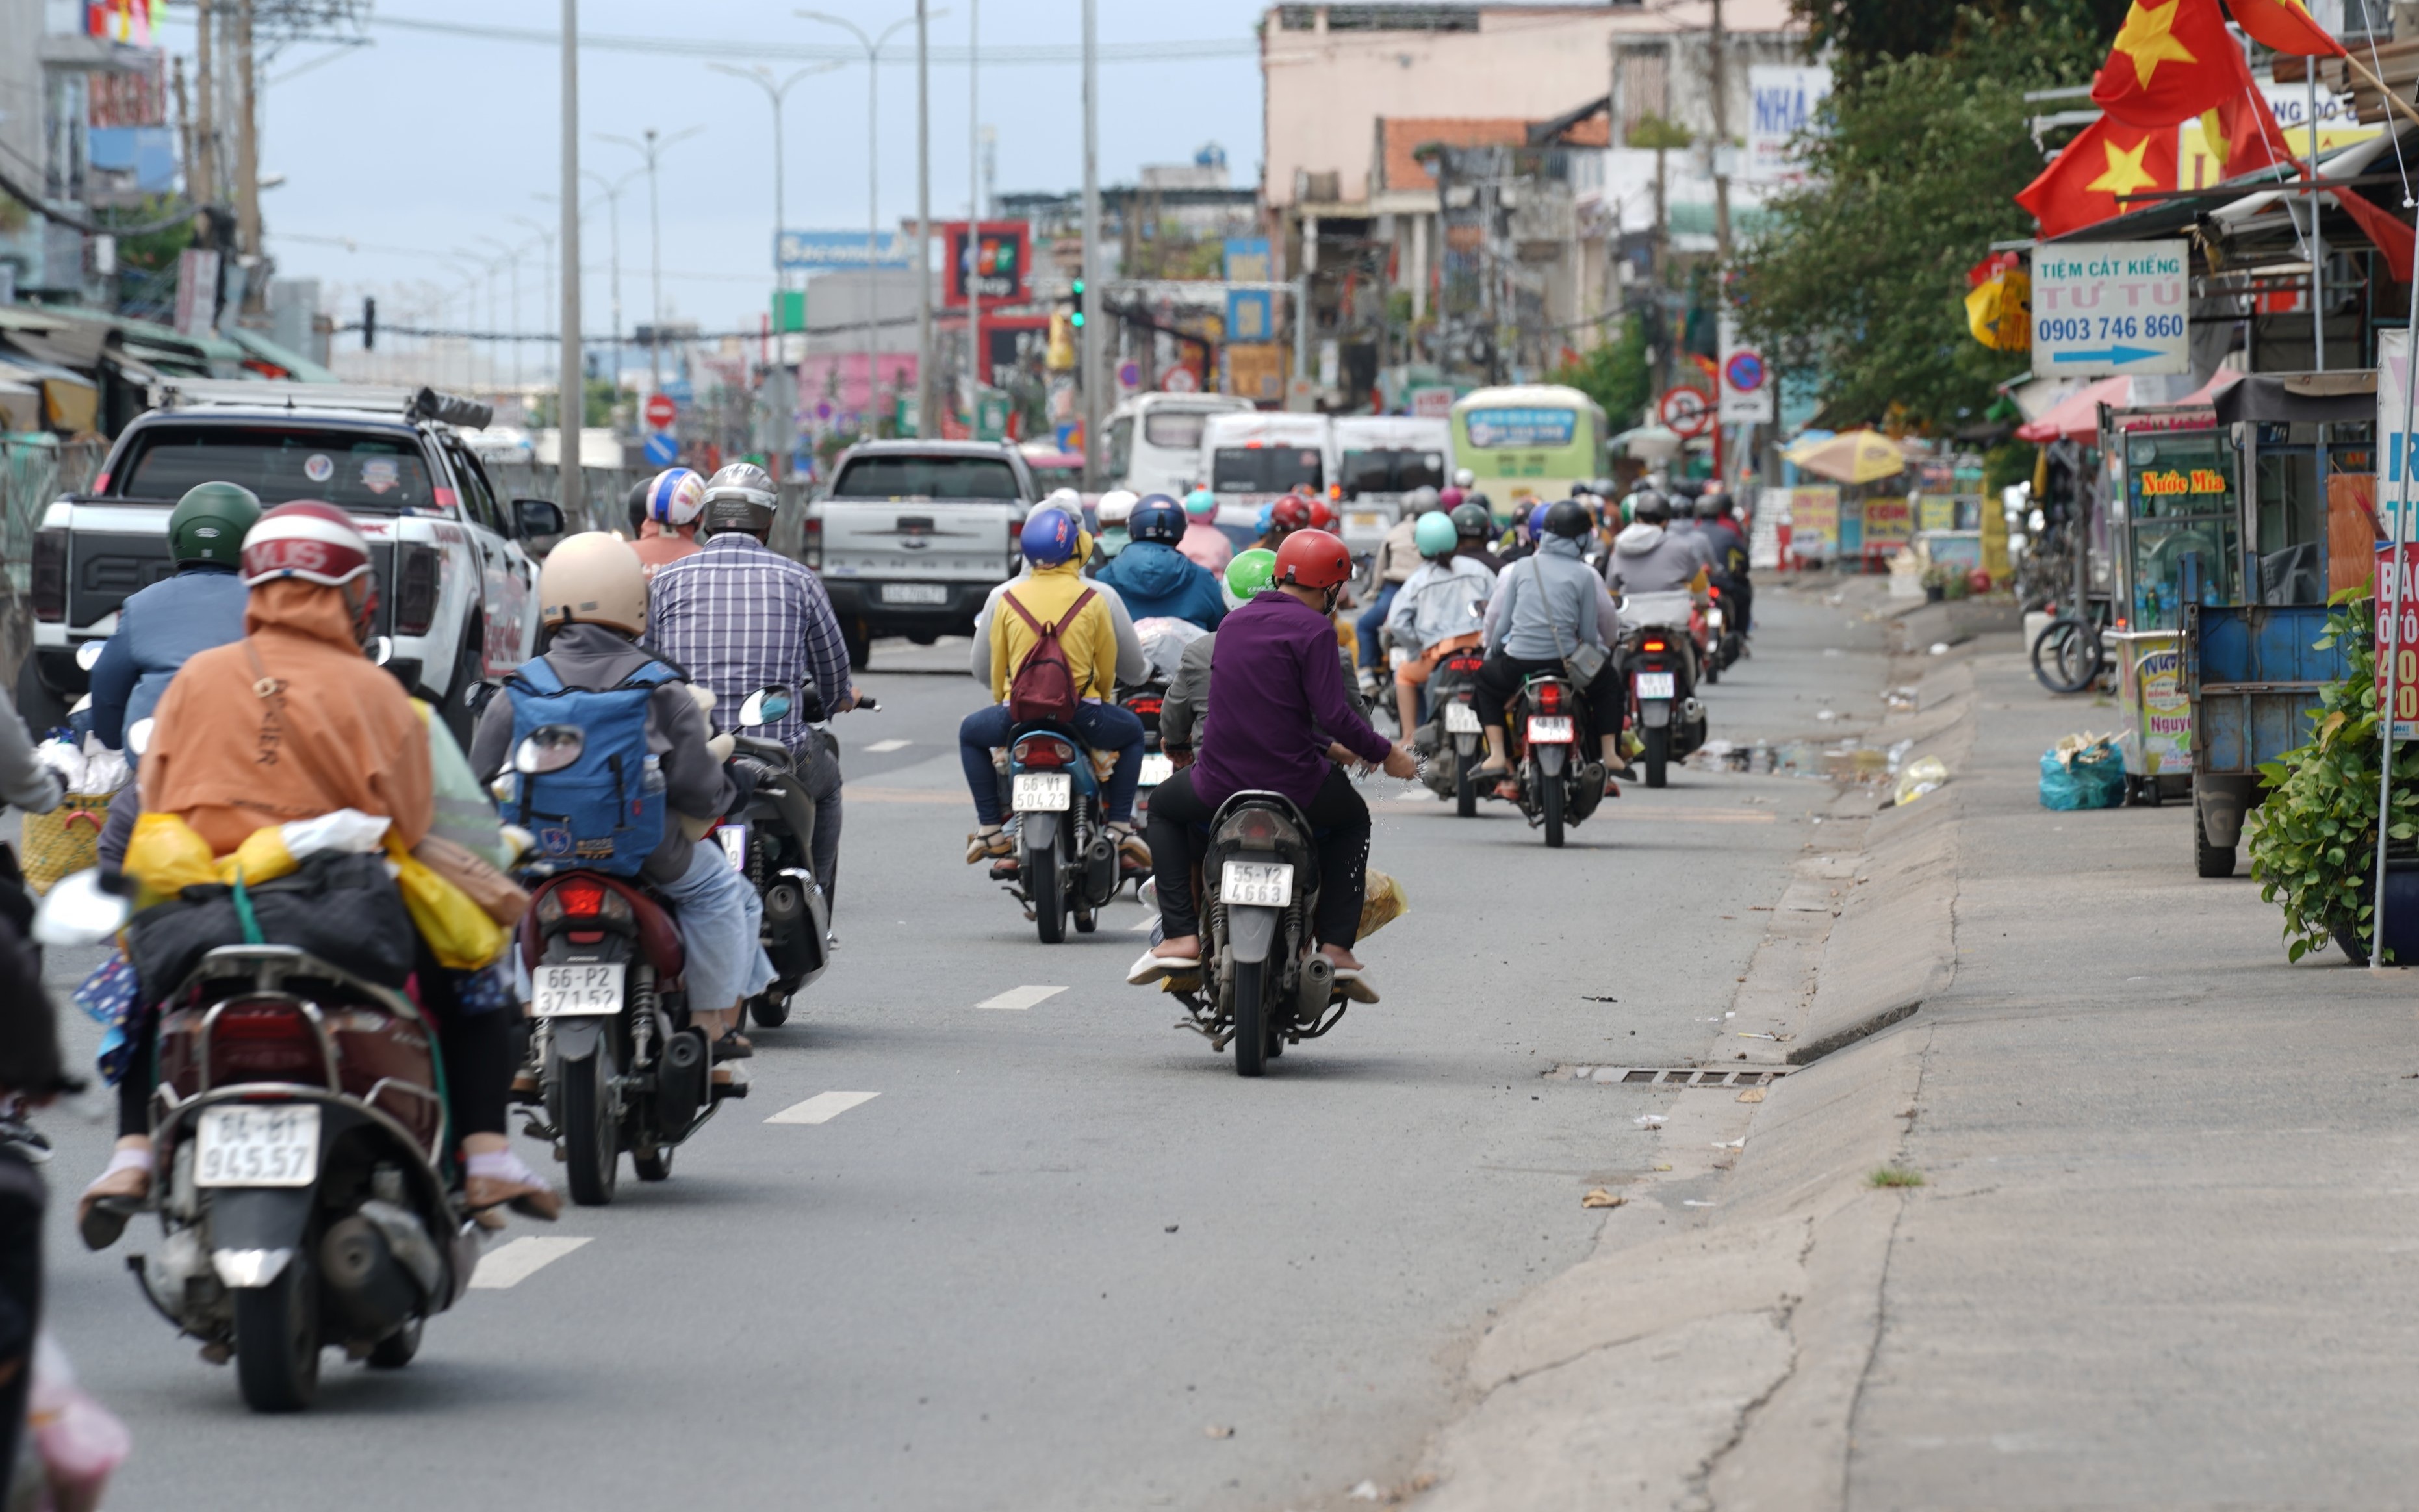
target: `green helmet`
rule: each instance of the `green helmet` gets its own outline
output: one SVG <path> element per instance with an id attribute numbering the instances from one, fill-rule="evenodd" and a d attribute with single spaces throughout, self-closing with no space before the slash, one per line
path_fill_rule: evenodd
<path id="1" fill-rule="evenodd" d="M 258 499 L 250 489 L 228 482 L 211 482 L 198 485 L 187 491 L 169 517 L 167 536 L 172 560 L 179 565 L 191 563 L 212 563 L 233 567 L 238 566 L 243 539 L 262 513 Z"/>
<path id="2" fill-rule="evenodd" d="M 1229 593 L 1239 601 L 1248 601 L 1270 586 L 1273 579 L 1276 557 L 1274 552 L 1264 548 L 1255 548 L 1239 554 L 1232 559 L 1225 571 L 1225 582 Z"/>
<path id="3" fill-rule="evenodd" d="M 1429 559 L 1440 559 L 1452 555 L 1458 545 L 1459 533 L 1450 515 L 1441 510 L 1421 514 L 1415 524 L 1415 545 L 1420 556 Z"/>

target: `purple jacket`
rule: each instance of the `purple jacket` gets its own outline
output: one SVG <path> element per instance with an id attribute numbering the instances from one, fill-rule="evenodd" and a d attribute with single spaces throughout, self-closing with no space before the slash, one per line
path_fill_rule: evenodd
<path id="1" fill-rule="evenodd" d="M 1213 807 L 1241 789 L 1274 791 L 1306 808 L 1325 779 L 1329 764 L 1325 752 L 1330 737 L 1366 760 L 1383 760 L 1393 744 L 1354 713 L 1346 694 L 1334 630 L 1328 619 L 1285 593 L 1270 590 L 1227 615 L 1217 633 L 1211 662 L 1211 698 L 1192 780 L 1195 795 Z"/>

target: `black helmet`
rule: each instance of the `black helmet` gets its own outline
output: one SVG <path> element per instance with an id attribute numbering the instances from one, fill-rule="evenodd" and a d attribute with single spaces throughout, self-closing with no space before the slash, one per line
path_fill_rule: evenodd
<path id="1" fill-rule="evenodd" d="M 1599 477 L 1592 482 L 1588 490 L 1602 499 L 1609 501 L 1615 499 L 1620 491 L 1616 481 L 1610 477 Z"/>
<path id="2" fill-rule="evenodd" d="M 1546 534 L 1567 539 L 1575 539 L 1589 533 L 1593 523 L 1589 511 L 1574 499 L 1565 499 L 1550 504 L 1545 512 L 1543 524 Z"/>
<path id="3" fill-rule="evenodd" d="M 1701 520 L 1712 520 L 1721 517 L 1728 511 L 1728 495 L 1721 493 L 1709 493 L 1699 498 L 1694 503 L 1693 510 L 1694 517 Z"/>
<path id="4" fill-rule="evenodd" d="M 652 483 L 652 477 L 634 483 L 625 494 L 625 509 L 631 535 L 634 539 L 639 535 L 648 512 L 648 491 Z"/>
<path id="5" fill-rule="evenodd" d="M 705 493 L 704 516 L 705 534 L 732 530 L 759 535 L 770 531 L 778 505 L 778 496 L 773 479 L 763 468 L 740 461 L 722 468 L 708 482 Z"/>
<path id="6" fill-rule="evenodd" d="M 1492 533 L 1492 517 L 1487 505 L 1481 502 L 1466 501 L 1450 512 L 1459 539 L 1484 539 Z"/>
<path id="7" fill-rule="evenodd" d="M 1647 488 L 1633 496 L 1631 514 L 1634 521 L 1654 524 L 1667 524 L 1671 517 L 1671 505 L 1660 493 Z"/>

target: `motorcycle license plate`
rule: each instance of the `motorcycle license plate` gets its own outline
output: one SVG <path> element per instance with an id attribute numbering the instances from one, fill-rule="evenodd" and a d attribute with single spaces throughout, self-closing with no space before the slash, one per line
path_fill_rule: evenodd
<path id="1" fill-rule="evenodd" d="M 1443 707 L 1443 727 L 1447 733 L 1459 734 L 1463 733 L 1475 734 L 1481 733 L 1482 724 L 1472 706 L 1461 702 L 1447 702 Z"/>
<path id="2" fill-rule="evenodd" d="M 1155 786 L 1164 782 L 1172 777 L 1174 768 L 1172 759 L 1162 753 L 1146 753 L 1141 765 L 1139 781 L 1142 786 Z"/>
<path id="3" fill-rule="evenodd" d="M 1717 609 L 1706 610 L 1706 621 L 1709 628 L 1718 633 L 1721 630 L 1724 623 L 1722 611 Z"/>
<path id="4" fill-rule="evenodd" d="M 747 830 L 746 825 L 726 824 L 716 829 L 716 834 L 726 857 L 734 870 L 745 871 L 747 854 Z"/>
<path id="5" fill-rule="evenodd" d="M 1071 777 L 1066 774 L 1017 774 L 1012 780 L 1012 804 L 1017 811 L 1066 810 L 1071 807 Z"/>
<path id="6" fill-rule="evenodd" d="M 1290 905 L 1294 867 L 1286 863 L 1260 863 L 1227 860 L 1223 865 L 1219 897 L 1225 904 L 1281 907 Z"/>
<path id="7" fill-rule="evenodd" d="M 1669 671 L 1641 671 L 1636 674 L 1637 696 L 1642 700 L 1669 700 L 1676 697 L 1676 674 Z"/>
<path id="8" fill-rule="evenodd" d="M 1355 510 L 1346 512 L 1346 524 L 1348 529 L 1364 532 L 1384 530 L 1385 523 L 1382 512 L 1372 510 Z"/>
<path id="9" fill-rule="evenodd" d="M 623 1008 L 624 965 L 617 962 L 560 964 L 540 964 L 532 968 L 532 1015 L 538 1017 L 617 1014 Z"/>
<path id="10" fill-rule="evenodd" d="M 316 1180 L 320 1131 L 320 1109 L 313 1103 L 208 1107 L 198 1118 L 193 1180 L 198 1187 L 304 1187 Z"/>
<path id="11" fill-rule="evenodd" d="M 948 600 L 948 590 L 945 585 L 934 584 L 889 582 L 880 585 L 880 601 L 886 605 L 946 605 Z"/>
<path id="12" fill-rule="evenodd" d="M 1528 722 L 1526 738 L 1531 743 L 1570 743 L 1575 739 L 1572 717 L 1531 717 Z"/>

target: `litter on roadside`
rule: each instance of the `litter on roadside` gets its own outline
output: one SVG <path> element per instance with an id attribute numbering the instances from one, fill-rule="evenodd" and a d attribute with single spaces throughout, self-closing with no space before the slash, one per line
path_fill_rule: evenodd
<path id="1" fill-rule="evenodd" d="M 1582 1198 L 1582 1209 L 1611 1209 L 1624 1205 L 1626 1196 L 1614 1194 L 1604 1188 L 1590 1189 Z"/>
<path id="2" fill-rule="evenodd" d="M 1376 1503 L 1384 1499 L 1384 1494 L 1373 1481 L 1365 1479 L 1353 1487 L 1348 1494 L 1349 1500 Z"/>
<path id="3" fill-rule="evenodd" d="M 1894 791 L 1893 806 L 1904 806 L 1937 789 L 1949 779 L 1949 771 L 1940 758 L 1928 756 L 1907 764 L 1900 773 Z"/>
<path id="4" fill-rule="evenodd" d="M 2125 781 L 2122 759 L 2112 736 L 2094 735 L 2087 732 L 2065 735 L 2042 754 L 2040 764 L 2039 797 L 2042 807 L 2058 811 L 2121 807 Z"/>
<path id="5" fill-rule="evenodd" d="M 1649 1114 L 1637 1117 L 1634 1121 L 1641 1128 L 1651 1130 L 1659 1130 L 1666 1121 L 1667 1115 L 1656 1114 Z"/>

